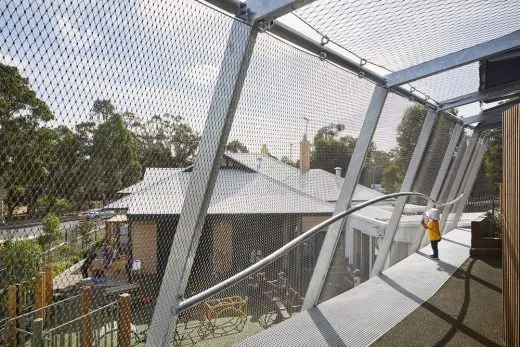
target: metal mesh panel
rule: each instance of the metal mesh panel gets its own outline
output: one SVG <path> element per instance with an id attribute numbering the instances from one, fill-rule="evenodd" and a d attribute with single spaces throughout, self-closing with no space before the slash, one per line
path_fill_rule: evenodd
<path id="1" fill-rule="evenodd" d="M 249 278 L 180 314 L 174 327 L 171 309 L 181 297 L 188 298 L 240 272 L 332 215 L 366 115 L 374 85 L 357 75 L 270 35 L 226 15 L 199 1 L 124 1 L 114 4 L 74 1 L 69 3 L 13 1 L 0 6 L 0 223 L 0 344 L 23 345 L 41 336 L 45 346 L 82 345 L 142 345 L 152 336 L 151 319 L 174 329 L 171 344 L 184 346 L 197 344 L 230 345 L 297 314 L 306 295 L 325 234 L 324 230 Z M 485 17 L 487 27 L 476 28 L 459 3 L 443 6 L 444 22 L 439 21 L 436 3 L 425 12 L 409 1 L 398 8 L 379 2 L 358 3 L 321 0 L 295 13 L 336 45 L 349 50 L 379 72 L 402 68 L 468 46 L 510 32 L 519 10 L 505 3 L 500 12 L 491 5 L 473 1 L 475 13 Z M 389 93 L 351 202 L 355 205 L 378 196 L 400 190 L 426 115 L 426 108 Z M 396 202 L 387 201 L 348 217 L 322 292 L 322 301 L 346 290 L 368 278 Z M 444 99 L 476 90 L 476 63 L 422 80 L 414 84 L 432 98 Z M 439 117 L 412 189 L 428 194 L 443 157 L 454 122 Z M 469 132 L 454 155 L 439 201 L 464 188 L 453 184 L 469 141 Z M 459 205 L 450 212 L 446 228 L 454 228 Z M 410 199 L 405 214 L 425 207 Z M 404 35 L 413 23 L 414 41 Z M 397 246 L 391 261 L 403 258 Z M 419 36 L 432 31 L 438 34 L 434 39 Z M 455 23 L 467 26 L 454 34 Z"/>
<path id="2" fill-rule="evenodd" d="M 324 0 L 315 2 L 294 12 L 296 16 L 301 22 L 300 26 L 307 25 L 322 36 L 329 38 L 331 43 L 352 54 L 362 61 L 368 62 L 367 66 L 384 75 L 391 72 L 400 70 L 510 33 L 519 29 L 516 20 L 520 10 L 510 2 L 497 5 L 480 1 L 453 3 L 443 1 L 432 4 L 428 2 L 407 1 L 395 4 L 390 1 L 371 1 L 359 2 L 347 0 Z M 475 63 L 410 83 L 412 89 L 437 102 L 472 92 L 477 92 L 479 88 L 478 71 L 479 64 Z M 466 11 L 471 7 L 471 15 Z M 434 38 L 429 34 L 435 32 Z"/>
<path id="3" fill-rule="evenodd" d="M 373 90 L 372 84 L 268 35 L 260 35 L 257 40 L 230 135 L 228 147 L 220 166 L 219 176 L 210 206 L 185 295 L 189 297 L 241 271 L 331 215 L 341 187 L 342 179 L 335 169 L 346 170 Z M 322 232 L 274 263 L 249 279 L 204 302 L 177 323 L 174 341 L 203 340 L 213 344 L 241 340 L 291 316 L 298 311 L 305 295 L 324 236 Z M 286 276 L 288 284 L 285 293 L 277 293 L 277 283 L 280 271 Z M 205 317 L 197 317 L 194 312 L 208 312 Z"/>
<path id="4" fill-rule="evenodd" d="M 455 127 L 455 122 L 443 114 L 436 119 L 435 127 L 430 137 L 428 145 L 423 156 L 421 164 L 413 185 L 413 191 L 429 195 L 435 182 L 436 177 L 441 165 Z"/>
<path id="5" fill-rule="evenodd" d="M 318 240 L 323 238 L 323 231 L 287 253 L 281 258 L 255 273 L 245 280 L 208 299 L 180 315 L 173 338 L 173 344 L 183 346 L 197 343 L 216 344 L 230 346 L 291 317 L 300 312 L 304 297 L 316 260 L 320 245 Z M 267 255 L 282 243 L 284 238 L 293 238 L 318 220 L 325 217 L 311 216 L 289 218 L 285 216 L 273 217 L 257 216 L 257 222 L 253 221 L 251 216 L 242 216 L 241 231 L 255 229 L 256 233 L 251 233 L 238 239 L 233 246 L 237 248 L 233 253 L 231 266 L 235 272 L 259 260 L 261 256 L 253 251 L 260 249 Z M 283 222 L 287 223 L 286 229 L 278 230 L 278 237 L 271 236 L 278 224 Z M 220 269 L 224 262 L 216 263 L 214 258 L 213 264 L 208 271 Z M 197 274 L 194 268 L 190 280 L 195 281 Z M 223 223 L 223 217 L 219 216 L 212 221 Z M 231 224 L 238 225 L 238 218 L 233 218 Z M 218 274 L 221 279 L 227 275 L 222 272 Z M 199 271 L 198 276 L 207 272 Z M 200 247 L 204 247 L 202 242 Z"/>
<path id="6" fill-rule="evenodd" d="M 420 112 L 415 112 L 419 106 L 401 97 L 390 94 L 386 102 L 373 138 L 373 147 L 366 159 L 359 183 L 354 192 L 351 204 L 355 205 L 384 194 L 399 191 L 402 182 L 425 115 Z M 385 201 L 359 211 L 347 218 L 346 228 L 342 231 L 319 301 L 324 301 L 351 288 L 358 283 L 368 279 L 374 260 L 378 253 L 379 245 L 392 212 L 394 201 Z"/>
<path id="7" fill-rule="evenodd" d="M 190 1 L 162 2 L 70 3 L 11 1 L 1 5 L 0 60 L 0 207 L 2 224 L 0 228 L 0 319 L 4 332 L 0 344 L 5 342 L 12 323 L 31 332 L 31 321 L 38 316 L 60 316 L 56 322 L 46 318 L 44 328 L 51 345 L 62 343 L 71 344 L 81 338 L 77 327 L 90 327 L 92 343 L 103 342 L 103 335 L 112 334 L 117 342 L 118 294 L 130 293 L 134 304 L 131 323 L 138 333 L 149 321 L 165 261 L 166 245 L 171 244 L 186 182 L 170 185 L 180 203 L 175 205 L 154 187 L 178 170 L 193 164 L 220 68 L 232 19 L 203 5 Z M 31 312 L 26 318 L 27 328 L 17 320 L 6 323 L 8 288 L 15 283 L 23 284 L 19 309 Z M 61 300 L 79 295 L 84 285 L 92 286 L 90 306 L 81 310 L 78 303 L 60 304 Z M 46 299 L 41 298 L 40 272 L 44 269 L 43 264 L 49 264 L 54 275 L 41 277 Z M 38 307 L 51 305 L 47 313 L 39 313 Z M 145 191 L 151 192 L 152 199 L 146 199 Z M 65 340 L 54 336 L 66 334 Z"/>
<path id="8" fill-rule="evenodd" d="M 413 180 L 412 191 L 421 193 L 431 196 L 432 189 L 438 177 L 440 168 L 443 160 L 452 134 L 455 127 L 455 121 L 442 114 L 436 119 L 435 124 L 422 157 L 421 163 Z M 393 265 L 416 251 L 414 243 L 423 238 L 425 231 L 420 225 L 420 221 L 426 211 L 426 206 L 428 202 L 424 199 L 412 197 L 406 199 L 406 203 L 396 228 L 391 248 L 387 260 L 388 265 Z M 445 178 L 441 177 L 439 179 L 445 180 Z"/>
<path id="9" fill-rule="evenodd" d="M 519 9 L 515 4 L 509 2 L 498 5 L 489 2 L 475 1 L 460 3 L 441 1 L 436 3 L 411 1 L 400 2 L 398 5 L 390 1 L 367 1 L 361 2 L 342 0 L 321 0 L 313 3 L 297 11 L 296 14 L 334 42 L 346 48 L 363 58 L 392 70 L 399 70 L 506 34 L 518 29 L 517 20 Z M 431 32 L 435 32 L 435 37 L 430 36 Z M 470 8 L 472 15 L 467 15 Z"/>
<path id="10" fill-rule="evenodd" d="M 473 133 L 470 129 L 465 129 L 464 135 L 459 145 L 458 145 L 456 154 L 450 167 L 448 178 L 442 190 L 442 197 L 444 202 L 449 199 L 450 195 L 457 197 L 462 194 L 463 184 L 461 184 L 457 187 L 454 186 L 457 174 L 462 171 L 465 172 L 467 168 L 462 166 L 464 157 L 468 151 L 468 146 Z M 443 215 L 446 214 L 446 220 L 443 231 L 446 232 L 455 228 L 454 221 L 456 211 L 453 206 L 448 206 L 441 209 L 440 210 Z"/>

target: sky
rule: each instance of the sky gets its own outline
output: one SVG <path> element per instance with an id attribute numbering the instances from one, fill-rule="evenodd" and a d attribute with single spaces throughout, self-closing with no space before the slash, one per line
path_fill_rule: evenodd
<path id="1" fill-rule="evenodd" d="M 3 63 L 17 66 L 37 93 L 50 107 L 56 118 L 55 124 L 64 124 L 73 127 L 78 123 L 89 119 L 91 106 L 96 99 L 110 99 L 119 111 L 130 111 L 143 118 L 166 114 L 181 115 L 197 132 L 202 132 L 213 95 L 232 19 L 202 4 L 188 0 L 167 1 L 123 0 L 116 3 L 72 0 L 66 2 L 14 0 L 0 3 L 0 40 L 0 59 Z M 358 136 L 374 85 L 267 34 L 261 34 L 258 38 L 229 139 L 237 139 L 245 144 L 251 152 L 258 152 L 264 142 L 272 154 L 279 157 L 292 155 L 293 161 L 298 158 L 300 140 L 307 125 L 304 117 L 309 119 L 308 132 L 311 139 L 318 129 L 331 123 L 342 123 L 347 127 L 342 135 Z M 379 149 L 389 150 L 395 146 L 396 128 L 404 111 L 412 102 L 390 94 L 373 141 Z M 291 14 L 281 19 L 308 36 L 319 39 L 319 35 Z M 463 109 L 463 115 L 473 115 L 480 110 L 477 104 Z M 434 80 L 425 82 L 426 86 L 440 83 Z"/>

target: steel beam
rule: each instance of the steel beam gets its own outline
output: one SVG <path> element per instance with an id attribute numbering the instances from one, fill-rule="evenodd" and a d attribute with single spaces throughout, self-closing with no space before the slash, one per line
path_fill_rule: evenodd
<path id="1" fill-rule="evenodd" d="M 186 195 L 163 278 L 145 346 L 161 347 L 168 346 L 178 317 L 172 309 L 183 296 L 191 270 L 218 174 L 220 166 L 220 159 L 227 141 L 255 43 L 257 34 L 257 30 L 238 21 L 234 21 L 230 31 L 219 74 L 210 106 L 196 161 L 187 190 Z"/>
<path id="2" fill-rule="evenodd" d="M 347 209 L 350 204 L 355 189 L 363 168 L 365 160 L 367 155 L 388 94 L 388 90 L 380 86 L 376 86 L 374 91 L 355 147 L 348 168 L 334 211 L 334 215 L 338 214 Z M 344 228 L 346 220 L 343 219 L 330 226 L 325 237 L 310 283 L 304 299 L 303 308 L 305 310 L 312 308 L 317 304 L 339 240 L 341 232 Z"/>
<path id="3" fill-rule="evenodd" d="M 490 123 L 477 126 L 477 127 L 474 128 L 479 131 L 485 131 L 494 129 L 498 129 L 502 127 L 502 121 L 501 119 L 493 123 Z"/>
<path id="4" fill-rule="evenodd" d="M 400 191 L 411 191 L 422 160 L 435 125 L 436 113 L 433 109 L 428 109 L 426 117 L 424 121 L 413 153 L 404 179 Z M 371 276 L 377 276 L 384 270 L 385 264 L 391 248 L 395 234 L 398 228 L 399 223 L 408 197 L 401 197 L 397 199 L 391 218 L 385 231 L 385 234 L 376 259 L 371 272 Z"/>
<path id="5" fill-rule="evenodd" d="M 248 11 L 252 18 L 254 22 L 263 21 L 270 21 L 280 17 L 310 3 L 314 2 L 316 0 L 247 0 L 247 7 Z"/>
<path id="6" fill-rule="evenodd" d="M 505 98 L 509 97 L 514 96 L 520 93 L 520 81 L 515 82 L 511 83 L 481 91 L 471 93 L 447 100 L 440 102 L 439 110 L 446 110 L 457 107 L 472 103 L 481 101 L 485 101 L 489 99 Z"/>
<path id="7" fill-rule="evenodd" d="M 490 118 L 493 119 L 497 117 L 501 117 L 502 113 L 502 110 L 493 110 L 495 111 L 486 112 L 488 113 L 482 112 L 481 114 L 469 117 L 465 117 L 463 121 L 464 121 L 464 125 L 469 125 L 471 124 L 484 122 L 489 120 Z"/>
<path id="8" fill-rule="evenodd" d="M 451 190 L 449 190 L 447 201 L 451 201 L 456 198 L 459 194 L 462 181 L 466 174 L 467 169 L 470 165 L 471 159 L 477 144 L 480 134 L 478 131 L 474 131 L 469 143 L 465 151 L 461 162 L 454 180 L 451 186 L 446 188 Z M 451 212 L 453 206 L 446 206 L 443 211 L 440 223 L 440 229 L 443 234 L 447 232 L 446 224 L 448 220 L 449 213 Z"/>
<path id="9" fill-rule="evenodd" d="M 520 47 L 520 29 L 504 36 L 463 49 L 434 59 L 390 74 L 385 77 L 387 83 L 387 87 L 393 87 L 411 82 L 433 75 L 462 66 L 481 60 L 483 60 Z"/>
<path id="10" fill-rule="evenodd" d="M 471 194 L 478 176 L 487 147 L 488 143 L 488 139 L 484 139 L 481 144 L 477 148 L 477 152 L 475 157 L 472 163 L 472 166 L 469 172 L 465 181 L 463 192 L 464 196 L 463 197 L 454 208 L 456 212 L 453 222 L 453 226 L 457 227 L 461 216 Z"/>
<path id="11" fill-rule="evenodd" d="M 444 156 L 433 186 L 430 195 L 431 199 L 438 200 L 444 183 L 446 179 L 449 169 L 451 163 L 457 146 L 463 133 L 463 126 L 460 124 L 456 124 L 451 137 Z M 427 235 L 422 227 L 418 227 L 417 234 L 411 246 L 410 253 L 417 252 L 422 245 Z M 434 203 L 429 200 L 424 210 L 427 211 L 434 207 Z M 426 216 L 423 213 L 423 218 Z"/>
<path id="12" fill-rule="evenodd" d="M 520 103 L 520 100 L 512 100 L 484 110 L 480 114 L 473 116 L 463 118 L 464 125 L 467 125 L 488 120 L 491 117 L 496 117 L 501 116 L 503 111 L 507 109 Z"/>

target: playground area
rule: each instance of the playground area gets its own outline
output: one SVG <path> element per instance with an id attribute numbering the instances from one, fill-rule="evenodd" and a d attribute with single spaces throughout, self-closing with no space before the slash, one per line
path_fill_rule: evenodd
<path id="1" fill-rule="evenodd" d="M 27 291 L 20 285 L 11 285 L 8 289 L 8 318 L 0 324 L 0 344 L 11 347 L 23 345 L 37 345 L 38 340 L 46 346 L 90 346 L 127 345 L 124 340 L 134 346 L 144 345 L 155 305 L 158 288 L 143 287 L 139 283 L 144 280 L 136 276 L 135 283 L 130 284 L 119 277 L 108 276 L 104 282 L 93 283 L 92 278 L 82 279 L 65 290 L 52 287 L 60 277 L 53 278 L 50 266 L 45 266 L 44 271 L 39 273 L 34 290 L 34 306 L 27 299 Z M 172 342 L 175 346 L 195 346 L 231 345 L 286 319 L 299 312 L 303 299 L 288 281 L 285 273 L 279 272 L 276 278 L 270 279 L 262 272 L 250 277 L 248 282 L 229 290 L 194 307 L 181 314 L 177 323 Z M 75 276 L 81 277 L 80 265 L 70 271 Z"/>

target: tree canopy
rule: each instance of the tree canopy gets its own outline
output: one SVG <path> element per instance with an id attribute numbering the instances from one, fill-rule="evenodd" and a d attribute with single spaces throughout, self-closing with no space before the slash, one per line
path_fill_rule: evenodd
<path id="1" fill-rule="evenodd" d="M 0 195 L 2 218 L 5 205 L 7 219 L 12 218 L 16 209 L 24 207 L 29 216 L 42 217 L 53 212 L 59 214 L 81 209 L 87 201 L 108 201 L 114 199 L 118 191 L 140 180 L 146 167 L 185 167 L 194 163 L 201 136 L 185 122 L 183 117 L 169 114 L 157 115 L 147 118 L 140 118 L 128 111 L 120 112 L 110 100 L 95 100 L 90 111 L 90 120 L 79 123 L 73 128 L 63 125 L 52 126 L 50 122 L 55 119 L 50 109 L 32 90 L 28 79 L 23 77 L 15 67 L 0 64 Z M 236 140 L 229 144 L 231 150 L 247 151 L 246 147 Z"/>
<path id="2" fill-rule="evenodd" d="M 422 125 L 426 116 L 427 111 L 426 107 L 419 105 L 414 105 L 406 109 L 400 122 L 397 128 L 397 146 L 390 152 L 391 158 L 389 165 L 383 170 L 382 177 L 382 190 L 386 193 L 391 193 L 399 191 L 409 163 L 417 142 Z"/>
<path id="3" fill-rule="evenodd" d="M 236 153 L 249 153 L 249 151 L 245 145 L 239 141 L 237 140 L 233 140 L 227 144 L 225 149 L 227 152 Z"/>

